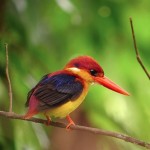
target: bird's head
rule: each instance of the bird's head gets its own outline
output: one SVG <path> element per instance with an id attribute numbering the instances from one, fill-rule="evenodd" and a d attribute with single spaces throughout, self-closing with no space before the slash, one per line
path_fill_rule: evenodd
<path id="1" fill-rule="evenodd" d="M 93 83 L 97 83 L 105 87 L 114 91 L 125 95 L 129 95 L 129 93 L 124 90 L 120 87 L 114 83 L 104 75 L 104 72 L 102 68 L 98 63 L 98 62 L 93 59 L 92 57 L 86 56 L 79 56 L 79 57 L 72 59 L 65 67 L 65 69 L 69 70 L 74 73 L 79 75 L 81 77 L 88 82 Z"/>

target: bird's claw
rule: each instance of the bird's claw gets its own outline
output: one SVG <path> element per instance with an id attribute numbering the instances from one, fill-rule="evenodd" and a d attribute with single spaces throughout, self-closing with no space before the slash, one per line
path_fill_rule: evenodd
<path id="1" fill-rule="evenodd" d="M 70 131 L 70 127 L 71 125 L 75 125 L 75 124 L 72 119 L 71 119 L 69 115 L 65 118 L 67 119 L 69 123 L 66 127 L 66 130 L 69 131 Z"/>
<path id="2" fill-rule="evenodd" d="M 51 119 L 48 115 L 44 114 L 47 119 L 44 123 L 46 126 L 49 126 L 51 121 Z"/>
<path id="3" fill-rule="evenodd" d="M 70 122 L 66 127 L 66 130 L 69 131 L 70 131 L 70 127 L 71 125 L 75 125 L 75 123 L 74 122 Z"/>

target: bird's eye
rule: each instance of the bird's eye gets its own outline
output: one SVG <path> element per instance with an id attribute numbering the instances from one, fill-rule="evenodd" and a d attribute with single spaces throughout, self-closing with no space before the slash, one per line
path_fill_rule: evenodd
<path id="1" fill-rule="evenodd" d="M 90 73 L 92 76 L 97 76 L 98 72 L 96 70 L 92 69 L 91 68 Z"/>
<path id="2" fill-rule="evenodd" d="M 79 63 L 75 63 L 74 66 L 78 68 L 79 68 Z"/>

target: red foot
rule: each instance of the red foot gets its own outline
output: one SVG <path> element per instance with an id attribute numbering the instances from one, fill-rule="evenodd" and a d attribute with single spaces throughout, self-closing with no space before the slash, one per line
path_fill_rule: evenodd
<path id="1" fill-rule="evenodd" d="M 44 123 L 47 127 L 48 126 L 50 125 L 51 119 L 48 115 L 44 114 L 47 119 L 48 120 Z"/>
<path id="2" fill-rule="evenodd" d="M 76 125 L 75 124 L 72 119 L 71 119 L 69 115 L 67 115 L 66 118 L 67 119 L 69 123 L 66 127 L 67 130 L 70 130 L 70 126 L 72 125 Z"/>

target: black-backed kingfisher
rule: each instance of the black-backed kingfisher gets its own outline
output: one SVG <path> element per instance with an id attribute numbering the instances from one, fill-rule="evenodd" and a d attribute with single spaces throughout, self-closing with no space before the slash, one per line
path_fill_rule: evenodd
<path id="1" fill-rule="evenodd" d="M 70 113 L 76 109 L 83 101 L 88 92 L 89 86 L 94 83 L 97 83 L 105 87 L 114 91 L 125 95 L 129 95 L 129 93 L 124 90 L 110 80 L 105 76 L 104 77 L 104 72 L 100 65 L 91 57 L 87 56 L 79 56 L 79 57 L 72 59 L 62 70 L 51 73 L 44 76 L 38 83 L 28 94 L 26 105 L 27 106 L 29 107 L 27 112 L 23 118 L 28 119 L 37 114 L 41 112 L 45 115 L 49 123 L 50 121 L 50 117 L 62 118 L 66 117 L 69 123 L 66 128 L 68 128 L 73 124 L 74 126 L 74 123 L 70 117 Z"/>

